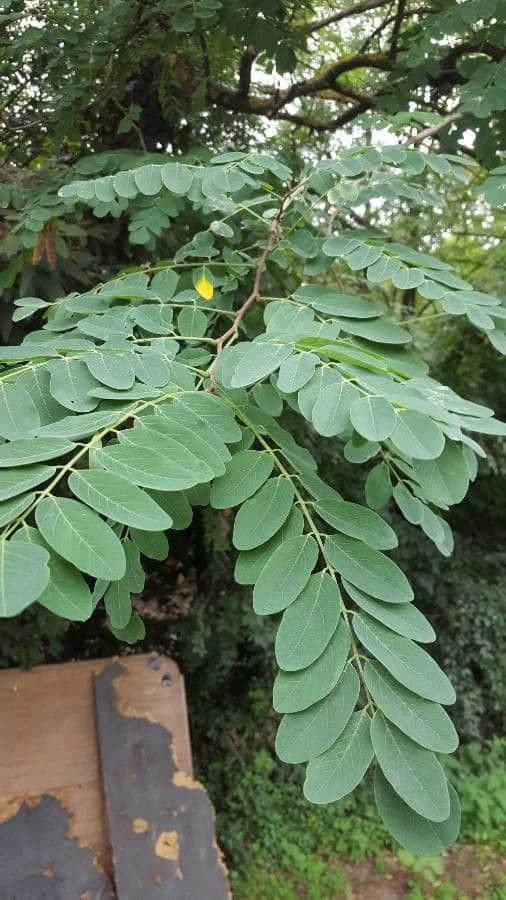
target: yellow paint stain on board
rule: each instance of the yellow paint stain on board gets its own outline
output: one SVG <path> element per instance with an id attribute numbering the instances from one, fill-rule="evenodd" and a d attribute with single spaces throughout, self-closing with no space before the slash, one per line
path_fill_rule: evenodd
<path id="1" fill-rule="evenodd" d="M 176 831 L 169 831 L 160 833 L 155 845 L 155 854 L 159 857 L 175 861 L 179 856 L 179 839 Z"/>
<path id="2" fill-rule="evenodd" d="M 131 824 L 132 830 L 135 834 L 142 834 L 146 832 L 148 828 L 148 822 L 143 818 L 140 817 L 133 819 Z"/>

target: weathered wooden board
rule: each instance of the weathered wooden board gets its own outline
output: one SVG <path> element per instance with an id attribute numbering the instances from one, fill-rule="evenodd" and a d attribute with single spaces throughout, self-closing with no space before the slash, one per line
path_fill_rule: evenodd
<path id="1" fill-rule="evenodd" d="M 164 735 L 164 747 L 159 739 L 158 752 L 165 757 L 165 769 L 156 769 L 157 780 L 203 798 L 200 804 L 189 804 L 203 820 L 198 823 L 183 817 L 192 840 L 177 837 L 185 870 L 190 859 L 185 855 L 190 846 L 202 848 L 202 821 L 211 844 L 206 850 L 209 865 L 221 878 L 222 892 L 211 896 L 227 898 L 226 879 L 214 841 L 213 814 L 206 794 L 192 778 L 191 754 L 183 679 L 175 663 L 163 657 L 142 655 L 124 658 L 113 668 L 110 659 L 45 666 L 28 671 L 10 670 L 0 671 L 0 900 L 107 900 L 114 895 L 124 900 L 113 877 L 120 871 L 122 847 L 111 846 L 110 836 L 118 832 L 113 824 L 110 831 L 105 804 L 94 694 L 94 676 L 106 692 L 109 710 L 105 715 L 115 722 L 114 730 L 106 727 L 103 709 L 99 715 L 105 744 L 101 751 L 106 773 L 122 755 L 124 739 L 128 741 L 129 723 L 136 729 L 136 759 L 144 757 L 140 722 Z M 134 842 L 126 841 L 125 852 L 148 850 L 150 837 L 154 840 L 150 858 L 160 836 L 137 822 L 133 826 Z M 162 872 L 155 896 L 160 898 L 193 897 L 187 893 L 173 894 L 164 879 L 176 877 L 180 887 L 183 882 L 173 861 Z M 146 885 L 141 892 L 125 894 L 125 900 L 151 897 Z M 122 798 L 114 796 L 112 806 L 108 787 L 109 806 L 122 809 Z M 154 813 L 143 806 L 145 821 L 155 823 Z M 144 775 L 143 786 L 155 771 L 152 767 Z M 160 857 L 154 854 L 162 863 L 167 860 L 167 848 Z M 129 794 L 126 809 L 130 809 L 133 795 Z M 69 893 L 68 878 L 74 879 Z M 159 851 L 166 839 L 162 836 Z"/>
<path id="2" fill-rule="evenodd" d="M 118 896 L 123 900 L 158 900 L 162 897 L 179 900 L 224 900 L 228 896 L 226 875 L 215 840 L 214 813 L 208 797 L 202 786 L 176 764 L 170 732 L 163 724 L 135 713 L 138 705 L 127 701 L 133 692 L 135 675 L 117 663 L 108 667 L 95 679 L 97 718 L 104 787 L 113 854 L 114 876 Z"/>

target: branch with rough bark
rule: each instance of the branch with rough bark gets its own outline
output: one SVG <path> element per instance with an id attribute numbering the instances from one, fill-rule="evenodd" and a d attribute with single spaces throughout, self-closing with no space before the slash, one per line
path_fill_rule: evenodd
<path id="1" fill-rule="evenodd" d="M 364 0 L 348 7 L 338 12 L 321 19 L 312 21 L 304 26 L 303 30 L 307 33 L 312 33 L 327 26 L 338 22 L 342 20 L 382 6 L 388 5 L 389 0 Z"/>

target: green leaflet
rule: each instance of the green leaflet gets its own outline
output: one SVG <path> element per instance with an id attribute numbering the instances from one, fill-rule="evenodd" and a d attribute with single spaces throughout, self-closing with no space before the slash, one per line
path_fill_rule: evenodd
<path id="1" fill-rule="evenodd" d="M 318 547 L 314 538 L 310 534 L 290 538 L 276 549 L 262 570 L 255 585 L 253 595 L 253 609 L 259 615 L 266 615 L 281 611 L 294 601 L 306 585 L 318 558 Z"/>
<path id="2" fill-rule="evenodd" d="M 39 414 L 40 421 L 40 425 L 45 425 L 58 419 L 65 415 L 67 411 L 53 398 L 50 392 L 50 376 L 46 368 L 40 368 L 33 368 L 19 374 L 16 380 L 16 385 L 25 389 L 30 394 Z"/>
<path id="3" fill-rule="evenodd" d="M 90 396 L 98 400 L 111 400 L 123 404 L 137 400 L 156 398 L 162 396 L 162 391 L 148 385 L 143 385 L 136 382 L 131 388 L 121 391 L 103 386 L 99 386 L 90 391 Z"/>
<path id="4" fill-rule="evenodd" d="M 178 328 L 181 335 L 195 338 L 202 337 L 206 332 L 208 324 L 208 319 L 204 312 L 195 306 L 183 308 L 179 314 L 178 319 Z"/>
<path id="5" fill-rule="evenodd" d="M 400 261 L 392 257 L 382 255 L 375 263 L 368 267 L 367 272 L 367 280 L 374 284 L 391 279 L 399 270 L 401 266 Z"/>
<path id="6" fill-rule="evenodd" d="M 295 353 L 282 362 L 279 370 L 278 377 L 277 386 L 279 390 L 285 393 L 292 393 L 301 389 L 311 378 L 319 361 L 318 357 L 311 353 Z"/>
<path id="7" fill-rule="evenodd" d="M 174 400 L 174 406 L 178 414 L 187 415 L 189 424 L 198 423 L 213 429 L 220 440 L 226 443 L 233 443 L 241 439 L 241 429 L 235 420 L 232 408 L 220 398 L 206 392 L 189 392 Z"/>
<path id="8" fill-rule="evenodd" d="M 120 579 L 125 573 L 125 557 L 120 542 L 110 527 L 92 510 L 75 500 L 50 496 L 43 499 L 36 509 L 35 518 L 39 529 L 45 541 L 63 558 L 76 566 L 79 570 L 95 577 L 112 581 Z"/>
<path id="9" fill-rule="evenodd" d="M 204 454 L 204 458 L 216 471 L 216 475 L 222 475 L 225 471 L 224 463 L 228 463 L 232 457 L 224 439 L 219 437 L 214 429 L 192 415 L 185 409 L 175 404 L 164 404 L 157 408 L 155 416 L 145 416 L 141 419 L 143 424 L 151 425 L 173 436 L 190 442 L 188 447 L 199 455 Z"/>
<path id="10" fill-rule="evenodd" d="M 103 515 L 118 522 L 148 531 L 159 531 L 171 527 L 172 520 L 147 493 L 121 476 L 111 472 L 98 469 L 72 472 L 68 480 L 69 487 L 76 497 Z"/>
<path id="11" fill-rule="evenodd" d="M 129 644 L 134 644 L 144 639 L 146 632 L 145 627 L 141 619 L 138 615 L 132 615 L 128 624 L 124 629 L 116 629 L 109 623 L 109 627 L 114 636 L 120 641 L 124 641 Z"/>
<path id="12" fill-rule="evenodd" d="M 0 385 L 0 436 L 10 440 L 24 437 L 40 425 L 40 417 L 34 402 L 27 390 L 17 384 L 2 383 Z"/>
<path id="13" fill-rule="evenodd" d="M 92 615 L 93 607 L 90 591 L 84 579 L 78 570 L 55 553 L 49 550 L 40 533 L 35 529 L 25 525 L 14 534 L 14 541 L 22 541 L 42 547 L 49 553 L 49 581 L 42 593 L 38 596 L 37 601 L 56 615 L 74 621 L 85 621 Z"/>
<path id="14" fill-rule="evenodd" d="M 135 378 L 130 359 L 134 353 L 126 354 L 111 350 L 104 352 L 96 352 L 85 354 L 82 358 L 90 373 L 96 380 L 109 387 L 117 389 L 128 389 L 133 385 Z"/>
<path id="15" fill-rule="evenodd" d="M 435 641 L 436 637 L 434 630 L 427 619 L 412 603 L 392 604 L 378 600 L 370 596 L 343 579 L 343 586 L 349 595 L 357 605 L 371 616 L 384 624 L 393 631 L 403 636 L 423 643 Z"/>
<path id="16" fill-rule="evenodd" d="M 47 550 L 34 544 L 28 544 L 24 542 L 0 540 L 0 617 L 8 617 L 17 615 L 32 603 L 38 599 L 48 584 L 50 573 L 48 565 L 49 557 Z"/>
<path id="17" fill-rule="evenodd" d="M 0 469 L 0 502 L 19 495 L 38 485 L 52 477 L 56 471 L 54 467 L 51 467 L 40 464 L 16 468 Z"/>
<path id="18" fill-rule="evenodd" d="M 293 502 L 294 492 L 292 484 L 283 475 L 268 480 L 256 494 L 242 505 L 235 518 L 233 534 L 233 545 L 240 550 L 250 550 L 264 543 L 275 534 L 287 519 Z"/>
<path id="19" fill-rule="evenodd" d="M 304 522 L 302 513 L 298 507 L 292 507 L 288 517 L 281 527 L 268 541 L 253 549 L 240 552 L 237 558 L 234 575 L 237 584 L 255 584 L 262 570 L 276 549 L 289 538 L 302 534 Z"/>
<path id="20" fill-rule="evenodd" d="M 149 532 L 131 527 L 130 532 L 133 541 L 142 554 L 152 559 L 159 561 L 163 561 L 167 556 L 169 548 L 168 540 L 163 532 Z"/>
<path id="21" fill-rule="evenodd" d="M 89 395 L 90 391 L 99 386 L 99 382 L 91 375 L 85 363 L 80 360 L 67 357 L 62 359 L 47 362 L 46 366 L 50 374 L 50 391 L 55 400 L 63 406 L 74 412 L 88 412 L 94 409 L 98 404 L 98 399 Z"/>
<path id="22" fill-rule="evenodd" d="M 324 436 L 334 436 L 342 433 L 349 424 L 350 408 L 359 396 L 358 390 L 347 381 L 341 380 L 338 384 L 334 384 L 323 387 L 312 409 L 312 419 L 315 429 Z"/>
<path id="23" fill-rule="evenodd" d="M 375 755 L 383 773 L 398 795 L 416 812 L 425 818 L 439 822 L 444 821 L 450 816 L 450 801 L 446 779 L 443 769 L 433 753 L 419 746 L 385 718 L 381 712 L 376 712 L 371 723 L 371 737 Z"/>
<path id="24" fill-rule="evenodd" d="M 132 540 L 128 539 L 123 542 L 123 549 L 125 554 L 126 564 L 126 570 L 125 574 L 121 580 L 115 583 L 124 585 L 130 593 L 139 593 L 143 590 L 145 582 L 145 574 L 140 561 L 140 553 L 139 549 Z"/>
<path id="25" fill-rule="evenodd" d="M 392 495 L 392 487 L 389 467 L 384 461 L 374 466 L 368 473 L 365 484 L 365 496 L 367 504 L 373 509 L 379 509 L 387 505 Z"/>
<path id="26" fill-rule="evenodd" d="M 326 387 L 338 385 L 342 380 L 341 376 L 334 370 L 324 366 L 320 366 L 311 378 L 298 392 L 297 398 L 299 408 L 302 414 L 308 421 L 312 421 L 312 416 L 313 410 L 321 394 Z"/>
<path id="27" fill-rule="evenodd" d="M 118 439 L 120 444 L 141 457 L 146 451 L 158 460 L 157 471 L 180 474 L 185 483 L 177 485 L 182 489 L 190 487 L 201 482 L 210 481 L 214 476 L 213 469 L 208 465 L 203 456 L 194 454 L 186 445 L 186 441 L 165 433 L 155 432 L 149 429 L 135 428 L 118 432 Z"/>
<path id="28" fill-rule="evenodd" d="M 239 361 L 232 376 L 232 387 L 238 388 L 251 385 L 276 371 L 284 360 L 288 358 L 292 352 L 291 347 L 273 342 L 251 343 Z"/>
<path id="29" fill-rule="evenodd" d="M 225 470 L 224 458 L 229 459 L 230 455 L 224 443 L 217 448 L 211 432 L 211 440 L 208 433 L 201 433 L 182 423 L 163 415 L 144 415 L 135 422 L 135 436 L 143 433 L 143 439 L 148 444 L 156 446 L 161 434 L 172 441 L 176 441 L 184 448 L 198 459 L 205 461 L 206 467 L 212 471 L 213 475 L 219 476 L 224 474 Z M 208 481 L 210 477 L 206 477 L 201 480 Z"/>
<path id="30" fill-rule="evenodd" d="M 244 450 L 235 454 L 227 464 L 225 474 L 214 480 L 211 488 L 210 501 L 212 507 L 219 509 L 231 508 L 243 502 L 255 493 L 264 483 L 271 473 L 274 464 L 273 457 L 264 451 Z"/>
<path id="31" fill-rule="evenodd" d="M 364 668 L 364 676 L 369 691 L 374 701 L 388 719 L 396 725 L 403 733 L 426 749 L 439 753 L 453 753 L 458 745 L 458 737 L 454 727 L 446 711 L 438 704 L 420 697 L 405 688 L 394 679 L 383 666 L 373 661 L 367 661 Z"/>
<path id="32" fill-rule="evenodd" d="M 353 426 L 362 436 L 371 441 L 382 441 L 389 437 L 394 430 L 396 422 L 395 412 L 391 404 L 383 398 L 378 396 L 368 396 L 357 400 L 350 406 L 350 418 Z"/>
<path id="33" fill-rule="evenodd" d="M 301 711 L 312 705 L 327 695 L 334 688 L 337 683 L 346 663 L 351 643 L 350 629 L 342 619 L 324 651 L 317 660 L 305 669 L 287 672 L 283 671 L 278 672 L 273 686 L 273 708 L 280 713 L 289 713 Z"/>
<path id="34" fill-rule="evenodd" d="M 352 713 L 358 698 L 360 686 L 358 675 L 352 665 L 348 664 L 336 687 L 324 698 L 309 708 L 300 712 L 284 715 L 277 732 L 275 746 L 276 753 L 281 760 L 287 763 L 301 763 L 319 756 L 333 745 L 346 726 Z"/>
<path id="35" fill-rule="evenodd" d="M 345 331 L 371 341 L 386 344 L 402 345 L 411 342 L 412 338 L 409 332 L 401 328 L 393 322 L 380 316 L 379 318 L 369 319 L 352 320 L 339 318 L 336 320 L 340 327 Z"/>
<path id="36" fill-rule="evenodd" d="M 453 787 L 449 784 L 450 812 L 449 816 L 444 822 L 434 822 L 420 816 L 411 809 L 398 795 L 390 785 L 378 766 L 375 771 L 374 784 L 375 798 L 378 810 L 386 826 L 397 841 L 410 852 L 418 856 L 433 856 L 438 855 L 448 848 L 456 840 L 460 827 L 460 808 L 457 795 Z"/>
<path id="37" fill-rule="evenodd" d="M 191 169 L 179 163 L 169 163 L 161 167 L 161 176 L 163 183 L 167 189 L 177 194 L 188 194 L 193 180 L 193 174 Z"/>
<path id="38" fill-rule="evenodd" d="M 372 596 L 389 603 L 401 603 L 410 602 L 413 598 L 413 592 L 404 574 L 395 563 L 382 553 L 368 546 L 361 541 L 342 534 L 335 534 L 327 537 L 325 543 L 325 552 L 331 563 L 342 576 L 354 585 Z"/>
<path id="39" fill-rule="evenodd" d="M 334 528 L 343 533 L 367 543 L 371 547 L 381 550 L 391 549 L 397 546 L 398 542 L 395 533 L 385 521 L 377 514 L 371 510 L 358 504 L 344 501 L 338 501 L 331 504 L 320 500 L 315 506 L 315 512 Z"/>
<path id="40" fill-rule="evenodd" d="M 44 461 L 59 457 L 68 453 L 75 448 L 75 444 L 65 440 L 56 438 L 38 438 L 30 439 L 18 439 L 0 446 L 0 468 L 6 468 L 16 466 L 27 466 L 37 462 Z"/>
<path id="41" fill-rule="evenodd" d="M 311 802 L 324 804 L 336 801 L 352 791 L 362 780 L 373 758 L 373 751 L 370 734 L 371 721 L 366 711 L 362 710 L 352 714 L 344 730 L 332 746 L 320 756 L 308 762 L 304 787 L 304 794 Z"/>
<path id="42" fill-rule="evenodd" d="M 277 417 L 283 412 L 283 401 L 278 391 L 274 388 L 272 384 L 264 383 L 256 383 L 252 390 L 252 395 L 257 405 L 265 412 L 270 415 Z"/>
<path id="43" fill-rule="evenodd" d="M 29 493 L 0 502 L 0 527 L 7 525 L 24 512 L 32 503 L 35 497 L 35 493 Z"/>
<path id="44" fill-rule="evenodd" d="M 104 595 L 104 603 L 108 618 L 111 626 L 117 629 L 122 629 L 127 626 L 132 612 L 130 594 L 130 592 L 121 579 L 121 581 L 111 582 Z"/>
<path id="45" fill-rule="evenodd" d="M 418 525 L 422 522 L 423 514 L 423 505 L 418 498 L 414 497 L 402 483 L 398 483 L 393 490 L 393 496 L 396 503 L 406 520 L 412 524 Z"/>
<path id="46" fill-rule="evenodd" d="M 325 571 L 311 576 L 302 593 L 285 611 L 277 632 L 275 645 L 276 659 L 280 668 L 286 671 L 294 671 L 305 668 L 315 661 L 324 651 L 337 627 L 341 610 L 341 596 L 336 582 Z"/>
<path id="47" fill-rule="evenodd" d="M 298 476 L 299 481 L 311 496 L 328 504 L 341 501 L 342 497 L 335 489 L 328 485 L 314 472 L 302 471 Z"/>
<path id="48" fill-rule="evenodd" d="M 455 702 L 455 692 L 449 680 L 429 654 L 408 639 L 396 634 L 366 614 L 354 615 L 353 625 L 357 638 L 364 646 L 400 683 L 413 692 L 426 699 L 449 706 Z"/>
<path id="49" fill-rule="evenodd" d="M 134 309 L 134 317 L 137 324 L 145 331 L 151 334 L 160 335 L 164 336 L 169 334 L 171 330 L 173 313 L 171 306 L 166 306 L 158 304 L 144 304 Z"/>
<path id="50" fill-rule="evenodd" d="M 132 354 L 131 361 L 132 368 L 136 378 L 145 385 L 154 388 L 166 386 L 170 380 L 172 375 L 172 371 L 169 363 L 162 355 L 154 351 L 150 347 L 145 347 L 138 353 Z"/>
<path id="51" fill-rule="evenodd" d="M 438 506 L 459 503 L 466 495 L 469 484 L 469 475 L 462 451 L 456 444 L 447 441 L 444 451 L 436 460 L 416 460 L 413 464 L 414 475 L 421 486 L 428 499 Z"/>
<path id="52" fill-rule="evenodd" d="M 79 415 L 64 416 L 57 421 L 40 427 L 36 431 L 37 437 L 56 437 L 77 440 L 93 434 L 125 418 L 126 410 L 134 408 L 125 404 L 113 410 L 98 411 Z"/>
<path id="53" fill-rule="evenodd" d="M 407 456 L 416 459 L 428 460 L 438 458 L 443 451 L 445 444 L 445 437 L 438 425 L 426 416 L 415 410 L 401 410 L 397 415 L 395 427 L 390 438 L 395 447 Z"/>
<path id="54" fill-rule="evenodd" d="M 161 508 L 169 515 L 172 520 L 171 528 L 174 530 L 185 530 L 191 522 L 193 517 L 192 509 L 187 495 L 194 489 L 190 488 L 186 495 L 179 492 L 173 492 L 150 490 L 149 493 Z M 195 489 L 202 487 L 202 485 L 196 485 Z"/>
<path id="55" fill-rule="evenodd" d="M 367 441 L 363 438 L 354 430 L 351 437 L 346 443 L 344 447 L 343 454 L 346 460 L 354 464 L 359 464 L 368 461 L 378 453 L 380 445 L 376 442 Z"/>
<path id="56" fill-rule="evenodd" d="M 167 466 L 166 457 L 159 453 L 146 447 L 141 448 L 119 444 L 109 444 L 106 448 L 95 450 L 96 463 L 113 472 L 121 475 L 139 486 L 157 489 L 163 491 L 176 491 L 191 487 L 199 481 L 199 477 L 182 465 L 171 461 L 170 468 Z"/>
<path id="57" fill-rule="evenodd" d="M 323 288 L 323 292 L 320 298 L 311 300 L 311 306 L 317 310 L 335 316 L 348 317 L 352 319 L 372 319 L 380 316 L 380 311 L 372 304 L 360 296 L 347 294 L 341 294 L 328 289 Z"/>

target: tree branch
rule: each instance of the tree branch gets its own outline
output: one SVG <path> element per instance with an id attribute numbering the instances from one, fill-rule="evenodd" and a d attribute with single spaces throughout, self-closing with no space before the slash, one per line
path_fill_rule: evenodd
<path id="1" fill-rule="evenodd" d="M 333 24 L 344 19 L 388 4 L 389 0 L 361 0 L 363 1 L 344 9 L 337 13 L 328 16 L 319 20 L 315 20 L 303 26 L 303 31 L 310 34 L 328 25 Z"/>
<path id="2" fill-rule="evenodd" d="M 239 84 L 237 92 L 238 98 L 245 99 L 248 97 L 251 81 L 251 74 L 252 66 L 257 54 L 256 47 L 251 43 L 245 50 L 241 58 L 239 69 Z"/>
<path id="3" fill-rule="evenodd" d="M 409 138 L 405 143 L 408 145 L 417 146 L 427 138 L 435 135 L 444 128 L 451 124 L 453 122 L 458 120 L 462 117 L 462 113 L 455 113 L 447 116 L 439 123 L 435 125 L 426 128 L 417 134 Z"/>
<path id="4" fill-rule="evenodd" d="M 267 258 L 279 236 L 282 217 L 294 191 L 290 190 L 282 200 L 278 210 L 270 226 L 265 244 L 256 266 L 252 291 L 236 312 L 231 325 L 216 341 L 216 358 L 217 358 L 226 343 L 234 339 L 238 336 L 240 324 L 245 314 L 252 304 L 260 297 L 261 287 L 261 281 Z M 209 372 L 211 378 L 216 363 L 216 359 Z"/>
<path id="5" fill-rule="evenodd" d="M 404 16 L 406 3 L 405 0 L 398 0 L 398 4 L 393 27 L 389 52 L 390 58 L 395 58 L 397 52 L 400 30 Z"/>

